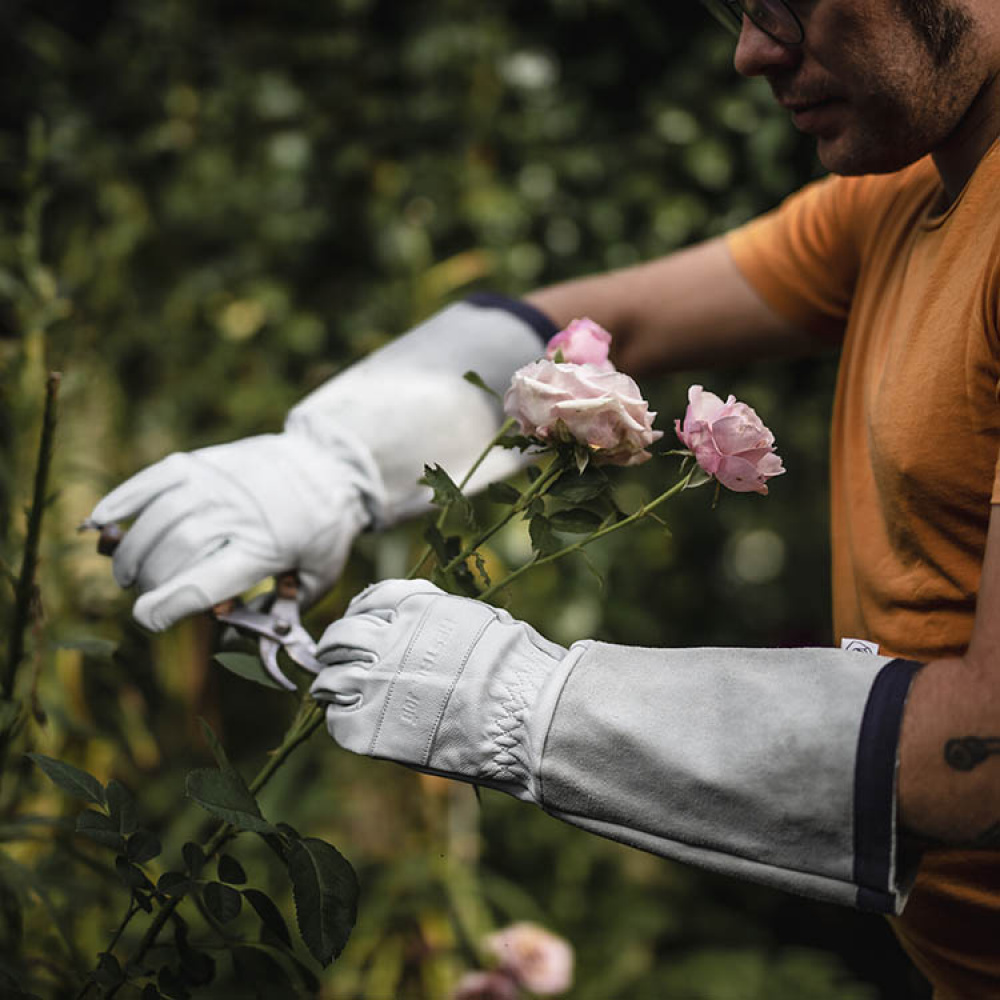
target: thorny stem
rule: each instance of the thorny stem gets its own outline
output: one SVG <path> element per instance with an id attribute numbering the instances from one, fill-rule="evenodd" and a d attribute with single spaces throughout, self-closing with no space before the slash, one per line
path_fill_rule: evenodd
<path id="1" fill-rule="evenodd" d="M 462 491 L 485 460 L 488 455 L 504 436 L 512 430 L 516 422 L 513 418 L 508 418 L 501 426 L 494 437 L 481 452 L 458 485 L 458 489 Z M 415 578 L 432 552 L 432 548 L 429 544 L 421 554 L 417 562 L 407 575 L 406 580 Z M 440 531 L 444 524 L 451 505 L 447 505 L 440 512 L 436 520 L 436 527 Z"/>
<path id="2" fill-rule="evenodd" d="M 61 379 L 61 373 L 53 372 L 48 375 L 41 437 L 39 447 L 31 507 L 29 512 L 22 567 L 16 586 L 16 593 L 9 638 L 8 655 L 2 679 L 2 694 L 7 700 L 12 697 L 17 668 L 24 654 L 24 636 L 31 617 L 42 522 L 46 501 L 47 482 L 53 454 L 58 392 Z"/>
<path id="3" fill-rule="evenodd" d="M 543 474 L 539 476 L 509 509 L 506 514 L 499 519 L 476 539 L 467 545 L 465 549 L 447 563 L 442 569 L 443 574 L 449 572 L 474 554 L 476 550 L 517 515 L 523 512 L 537 496 L 541 494 L 567 467 L 566 462 L 555 459 Z"/>
<path id="4" fill-rule="evenodd" d="M 139 908 L 135 902 L 134 895 L 130 899 L 129 907 L 107 946 L 104 951 L 109 954 L 112 952 L 125 929 Z M 90 991 L 91 987 L 97 984 L 93 980 L 88 979 L 77 995 L 77 1000 L 83 1000 Z"/>
<path id="5" fill-rule="evenodd" d="M 307 694 L 303 699 L 295 718 L 285 735 L 281 744 L 273 751 L 268 760 L 249 784 L 250 791 L 255 794 L 263 788 L 294 751 L 310 737 L 325 719 L 325 709 Z M 176 909 L 183 897 L 175 895 L 162 905 L 126 965 L 137 965 L 154 944 L 159 934 Z M 230 839 L 239 831 L 230 824 L 222 824 L 203 847 L 206 859 L 210 858 Z M 107 998 L 115 996 L 122 983 L 108 990 Z M 85 996 L 89 983 L 80 995 Z"/>
<path id="6" fill-rule="evenodd" d="M 484 601 L 508 585 L 529 569 L 554 561 L 573 552 L 581 550 L 587 545 L 651 514 L 653 510 L 668 499 L 688 486 L 697 469 L 696 465 L 672 487 L 648 503 L 643 505 L 632 514 L 621 520 L 597 530 L 582 540 L 543 557 L 536 556 L 501 580 L 493 584 L 480 594 L 478 599 Z"/>

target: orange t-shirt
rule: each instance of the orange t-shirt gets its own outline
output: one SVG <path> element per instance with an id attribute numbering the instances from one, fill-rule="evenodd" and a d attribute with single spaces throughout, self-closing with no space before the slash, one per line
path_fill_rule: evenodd
<path id="1" fill-rule="evenodd" d="M 729 245 L 737 265 L 766 302 L 792 323 L 842 345 L 833 415 L 831 457 L 831 525 L 835 635 L 876 641 L 881 653 L 924 661 L 965 651 L 971 634 L 991 506 L 1000 500 L 1000 146 L 993 145 L 956 201 L 941 213 L 941 184 L 929 158 L 891 175 L 823 179 L 793 196 L 775 211 L 729 235 Z M 906 950 L 935 986 L 937 998 L 1000 998 L 1000 851 L 936 851 L 926 853 L 906 910 L 893 924 Z"/>

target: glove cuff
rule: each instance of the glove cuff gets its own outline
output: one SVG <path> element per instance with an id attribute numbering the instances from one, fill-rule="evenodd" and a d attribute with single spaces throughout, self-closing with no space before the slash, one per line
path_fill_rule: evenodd
<path id="1" fill-rule="evenodd" d="M 540 768 L 542 808 L 588 830 L 674 859 L 812 897 L 877 912 L 900 912 L 916 873 L 910 859 L 901 859 L 896 848 L 896 777 L 899 730 L 907 693 L 919 664 L 835 650 L 647 649 L 592 643 L 566 681 L 550 724 Z"/>

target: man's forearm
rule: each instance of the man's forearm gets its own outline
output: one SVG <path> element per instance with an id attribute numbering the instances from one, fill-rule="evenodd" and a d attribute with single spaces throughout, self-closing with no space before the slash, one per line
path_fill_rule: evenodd
<path id="1" fill-rule="evenodd" d="M 919 672 L 911 688 L 901 734 L 899 782 L 900 823 L 903 833 L 927 844 L 1000 849 L 1000 688 L 987 667 L 965 657 L 932 661 Z"/>
<path id="2" fill-rule="evenodd" d="M 785 321 L 772 310 L 742 276 L 721 238 L 636 266 L 540 289 L 525 298 L 544 312 L 560 327 L 585 314 L 614 333 L 613 358 L 620 368 L 634 374 L 717 364 L 721 356 L 728 361 L 773 355 L 809 352 L 817 344 Z"/>

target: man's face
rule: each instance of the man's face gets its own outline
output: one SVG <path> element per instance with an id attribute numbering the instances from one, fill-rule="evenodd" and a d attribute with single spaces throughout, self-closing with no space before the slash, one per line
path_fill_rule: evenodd
<path id="1" fill-rule="evenodd" d="M 735 57 L 736 70 L 747 76 L 765 76 L 779 102 L 791 112 L 794 125 L 817 139 L 819 158 L 827 169 L 844 174 L 893 171 L 945 145 L 990 75 L 996 71 L 976 41 L 975 21 L 960 0 L 792 0 L 791 5 L 805 26 L 805 41 L 797 47 L 779 45 L 745 19 Z"/>

